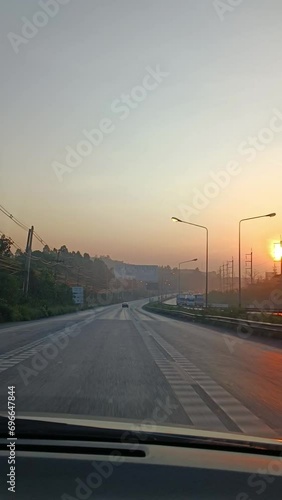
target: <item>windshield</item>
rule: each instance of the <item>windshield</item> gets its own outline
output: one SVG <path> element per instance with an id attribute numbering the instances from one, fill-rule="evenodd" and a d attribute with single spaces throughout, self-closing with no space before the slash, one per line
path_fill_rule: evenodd
<path id="1" fill-rule="evenodd" d="M 282 438 L 282 270 L 280 157 L 282 130 L 281 69 L 281 1 L 248 1 L 126 0 L 114 1 L 18 0 L 1 3 L 2 105 L 0 215 L 0 415 L 35 417 L 53 417 L 127 425 L 147 425 L 154 431 L 171 428 L 203 434 L 208 431 L 241 437 Z"/>

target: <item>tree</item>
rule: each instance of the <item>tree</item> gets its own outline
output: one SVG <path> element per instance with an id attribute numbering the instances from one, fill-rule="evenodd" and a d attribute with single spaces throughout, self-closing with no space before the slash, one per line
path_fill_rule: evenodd
<path id="1" fill-rule="evenodd" d="M 45 245 L 43 249 L 43 253 L 45 254 L 49 254 L 50 253 L 50 249 L 48 245 Z"/>
<path id="2" fill-rule="evenodd" d="M 13 256 L 12 255 L 11 247 L 12 245 L 12 240 L 9 238 L 8 238 L 3 234 L 0 239 L 0 256 L 9 257 Z"/>
<path id="3" fill-rule="evenodd" d="M 0 291 L 0 303 L 6 303 L 9 305 L 13 305 L 17 303 L 19 299 L 20 293 L 20 285 L 21 287 L 20 277 L 11 275 L 4 270 L 0 270 L 0 280 L 1 284 Z"/>
<path id="4" fill-rule="evenodd" d="M 68 254 L 69 253 L 68 249 L 66 245 L 63 245 L 59 250 L 60 253 Z"/>

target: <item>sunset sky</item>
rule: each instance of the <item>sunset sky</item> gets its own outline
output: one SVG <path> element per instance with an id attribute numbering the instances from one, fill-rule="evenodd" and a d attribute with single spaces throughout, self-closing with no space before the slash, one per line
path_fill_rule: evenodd
<path id="1" fill-rule="evenodd" d="M 178 265 L 179 261 L 197 257 L 199 268 L 204 269 L 205 235 L 204 230 L 170 222 L 172 215 L 208 227 L 210 232 L 210 269 L 217 269 L 225 260 L 238 259 L 238 220 L 277 211 L 277 217 L 245 222 L 242 226 L 242 255 L 253 250 L 254 268 L 261 272 L 272 269 L 271 250 L 282 234 L 281 174 L 282 170 L 282 5 L 281 0 L 248 0 L 220 15 L 212 0 L 73 0 L 58 5 L 57 12 L 40 17 L 40 2 L 32 0 L 1 0 L 1 70 L 2 92 L 0 204 L 29 226 L 33 224 L 40 235 L 53 248 L 66 244 L 69 249 L 98 255 L 107 253 L 113 258 L 136 264 Z M 76 157 L 77 167 L 67 165 L 67 151 L 79 149 L 92 129 L 98 129 L 97 144 L 89 143 L 84 157 Z M 24 246 L 26 234 L 0 212 L 0 230 Z M 45 26 L 26 29 L 25 23 L 34 19 Z"/>

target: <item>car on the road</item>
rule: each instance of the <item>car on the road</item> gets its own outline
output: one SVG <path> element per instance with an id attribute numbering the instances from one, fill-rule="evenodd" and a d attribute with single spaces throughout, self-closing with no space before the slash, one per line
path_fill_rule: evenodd
<path id="1" fill-rule="evenodd" d="M 127 302 L 123 302 L 122 304 L 122 308 L 128 308 L 129 306 Z"/>

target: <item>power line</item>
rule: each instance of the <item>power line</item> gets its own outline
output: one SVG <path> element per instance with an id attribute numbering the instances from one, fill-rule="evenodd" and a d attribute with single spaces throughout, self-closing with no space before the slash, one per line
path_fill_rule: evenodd
<path id="1" fill-rule="evenodd" d="M 20 221 L 9 212 L 6 208 L 1 205 L 0 206 L 0 211 L 9 218 L 20 227 L 26 231 L 30 230 L 29 229 L 27 225 Z M 44 246 L 48 246 L 46 242 L 42 239 L 38 233 L 34 232 L 34 237 Z"/>
<path id="2" fill-rule="evenodd" d="M 31 252 L 30 258 L 34 261 L 40 262 L 50 268 L 54 268 L 58 266 L 66 270 L 72 270 L 74 275 L 78 270 L 78 276 L 93 286 L 99 284 L 101 287 L 105 282 L 105 286 L 109 280 L 103 276 L 101 280 L 95 276 L 95 271 L 91 270 L 91 274 L 84 274 L 83 269 L 77 264 L 72 265 L 71 261 L 75 260 L 75 255 L 69 258 L 70 261 L 68 266 L 65 261 L 49 262 L 45 260 L 40 257 L 33 256 Z M 18 269 L 14 272 L 19 272 L 21 269 L 20 263 L 15 261 L 10 260 L 9 262 L 4 258 L 0 256 L 0 264 L 2 269 L 13 270 Z M 12 220 L 20 227 L 25 230 L 30 231 L 28 227 L 17 219 L 2 206 L 0 204 L 0 211 Z M 34 232 L 34 236 L 44 245 L 48 246 L 42 238 L 38 234 Z M 12 245 L 21 250 L 21 248 L 12 238 L 8 237 Z M 23 252 L 23 255 L 26 255 L 26 252 Z M 0 234 L 4 234 L 1 230 Z"/>
<path id="3" fill-rule="evenodd" d="M 21 266 L 18 266 L 17 263 L 13 262 L 9 262 L 6 260 L 1 260 L 0 258 L 0 264 L 1 268 L 7 267 L 17 269 L 21 269 Z"/>
<path id="4" fill-rule="evenodd" d="M 18 268 L 12 266 L 0 265 L 0 272 L 1 270 L 8 271 L 14 271 L 12 272 L 17 273 L 21 272 L 21 270 L 22 269 Z"/>
<path id="5" fill-rule="evenodd" d="M 17 262 L 17 258 L 11 254 L 10 256 L 8 255 L 0 255 L 0 260 L 5 261 L 3 260 L 7 261 L 10 261 Z"/>
<path id="6" fill-rule="evenodd" d="M 48 246 L 46 242 L 37 234 L 39 233 L 34 232 L 34 237 L 41 243 L 42 243 L 43 246 Z"/>
<path id="7" fill-rule="evenodd" d="M 49 262 L 39 257 L 38 257 L 31 255 L 31 259 L 37 262 L 39 262 L 45 265 L 50 268 L 54 268 L 55 267 L 60 266 L 64 269 L 71 270 L 73 270 L 73 273 L 76 273 L 79 268 L 77 266 L 73 266 L 67 265 L 61 262 Z M 2 268 L 14 267 L 15 268 L 20 269 L 21 267 L 20 263 L 13 259 L 8 257 L 0 256 L 0 264 L 2 264 Z M 100 281 L 94 276 L 88 275 L 87 275 L 81 272 L 79 272 L 79 276 L 95 283 Z"/>
<path id="8" fill-rule="evenodd" d="M 12 270 L 16 272 L 20 272 L 22 268 L 21 267 L 19 264 L 12 259 L 10 258 L 4 258 L 0 257 L 0 269 L 3 270 Z"/>
<path id="9" fill-rule="evenodd" d="M 20 227 L 25 230 L 27 231 L 29 228 L 23 223 L 16 218 L 7 210 L 1 205 L 0 206 L 0 211 L 8 217 Z"/>

